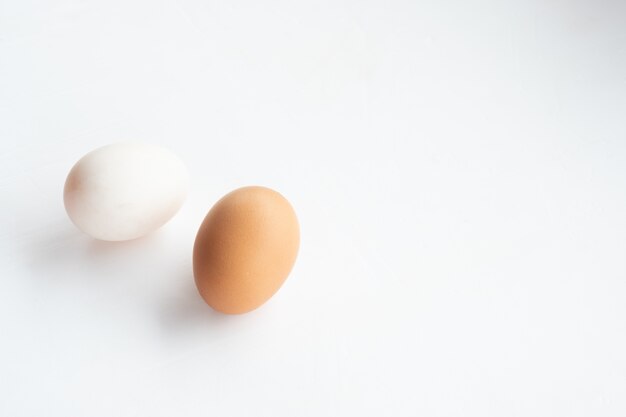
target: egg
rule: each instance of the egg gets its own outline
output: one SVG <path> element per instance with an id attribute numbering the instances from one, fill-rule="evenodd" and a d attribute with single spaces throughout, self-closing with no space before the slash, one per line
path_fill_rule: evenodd
<path id="1" fill-rule="evenodd" d="M 187 170 L 182 161 L 170 151 L 162 147 L 143 143 L 121 142 L 99 148 L 85 155 L 73 166 L 66 179 L 64 190 L 64 202 L 67 213 L 72 221 L 80 230 L 97 239 L 109 241 L 121 241 L 133 239 L 149 234 L 169 221 L 181 207 L 187 195 L 189 179 Z"/>
<path id="2" fill-rule="evenodd" d="M 220 199 L 211 209 L 202 223 L 197 234 L 193 251 L 193 269 L 196 285 L 202 298 L 215 310 L 229 314 L 239 314 L 251 311 L 262 305 L 276 293 L 288 276 L 295 262 L 299 247 L 300 237 L 298 221 L 294 210 L 288 201 L 279 193 L 268 188 L 257 186 L 251 186 L 235 190 Z"/>

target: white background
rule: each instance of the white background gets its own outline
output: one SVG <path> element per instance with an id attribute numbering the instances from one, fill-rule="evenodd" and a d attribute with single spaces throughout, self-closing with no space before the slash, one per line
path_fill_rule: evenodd
<path id="1" fill-rule="evenodd" d="M 61 1 L 1 0 L 0 17 L 0 416 L 37 416 L 621 416 L 626 415 L 626 2 L 616 0 L 452 1 L 274 1 L 147 0 Z M 261 309 L 245 316 L 221 316 L 203 304 L 193 285 L 190 254 L 198 225 L 212 204 L 227 191 L 250 183 L 274 187 L 292 201 L 301 221 L 302 245 L 295 269 L 279 293 Z M 97 243 L 76 230 L 63 212 L 62 189 L 67 171 L 83 154 L 99 146 L 128 138 L 166 145 L 186 162 L 192 175 L 192 192 L 180 213 L 154 236 L 125 244 Z"/>

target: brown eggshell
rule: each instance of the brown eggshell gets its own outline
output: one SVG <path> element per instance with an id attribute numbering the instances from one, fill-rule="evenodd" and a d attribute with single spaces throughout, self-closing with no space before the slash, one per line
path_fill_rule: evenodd
<path id="1" fill-rule="evenodd" d="M 268 188 L 256 186 L 239 188 L 226 195 L 214 205 L 205 218 L 197 234 L 193 252 L 193 268 L 196 285 L 203 299 L 214 309 L 224 313 L 237 314 L 248 312 L 262 305 L 280 288 L 293 267 L 299 247 L 299 227 L 296 215 L 291 205 L 281 194 Z"/>

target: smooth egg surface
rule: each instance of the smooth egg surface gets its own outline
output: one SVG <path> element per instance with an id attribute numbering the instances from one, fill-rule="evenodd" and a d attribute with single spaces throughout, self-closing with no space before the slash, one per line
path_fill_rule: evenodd
<path id="1" fill-rule="evenodd" d="M 272 297 L 285 281 L 295 262 L 298 253 L 300 237 L 298 221 L 295 212 L 289 202 L 279 193 L 268 188 L 256 186 L 251 186 L 238 189 L 226 195 L 214 205 L 205 218 L 198 231 L 193 252 L 193 268 L 196 285 L 203 299 L 215 310 L 230 314 L 240 314 L 256 309 Z"/>
<path id="2" fill-rule="evenodd" d="M 189 176 L 186 168 L 180 159 L 167 149 L 149 144 L 130 142 L 121 142 L 99 148 L 85 155 L 73 167 L 67 177 L 64 189 L 64 201 L 66 210 L 73 223 L 84 232 L 97 239 L 111 241 L 120 241 L 138 238 L 156 230 L 170 220 L 183 204 L 188 191 Z"/>

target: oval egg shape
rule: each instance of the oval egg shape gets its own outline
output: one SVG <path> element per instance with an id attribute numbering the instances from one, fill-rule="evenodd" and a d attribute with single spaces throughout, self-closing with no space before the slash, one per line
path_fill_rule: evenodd
<path id="1" fill-rule="evenodd" d="M 300 236 L 297 217 L 290 203 L 278 192 L 264 187 L 252 186 L 238 189 L 228 194 L 218 201 L 208 213 L 198 231 L 193 251 L 193 268 L 196 285 L 203 299 L 215 310 L 229 314 L 239 314 L 251 311 L 262 305 L 276 293 L 288 276 L 295 262 L 299 248 Z"/>
<path id="2" fill-rule="evenodd" d="M 121 142 L 101 147 L 85 155 L 73 166 L 66 180 L 64 190 L 64 201 L 66 210 L 73 223 L 84 232 L 97 239 L 109 241 L 121 241 L 134 239 L 149 234 L 169 221 L 180 208 L 185 200 L 188 190 L 189 176 L 186 168 L 178 157 L 163 147 L 141 143 L 129 142 Z"/>

